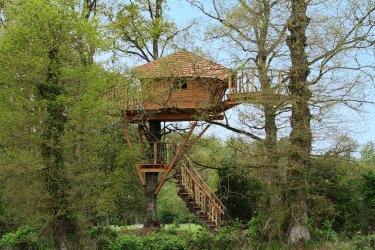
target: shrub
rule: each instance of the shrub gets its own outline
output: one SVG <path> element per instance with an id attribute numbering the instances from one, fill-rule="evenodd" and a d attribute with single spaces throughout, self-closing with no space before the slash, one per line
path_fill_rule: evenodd
<path id="1" fill-rule="evenodd" d="M 369 235 L 365 235 L 358 233 L 352 238 L 351 243 L 353 244 L 354 248 L 355 249 L 368 250 L 375 249 L 375 234 Z"/>
<path id="2" fill-rule="evenodd" d="M 115 240 L 117 236 L 117 234 L 111 229 L 107 227 L 100 226 L 96 226 L 91 229 L 90 234 L 90 238 L 95 241 L 94 242 L 95 248 L 99 250 L 104 250 L 111 249 L 112 245 Z"/>
<path id="3" fill-rule="evenodd" d="M 34 250 L 39 249 L 45 249 L 46 247 L 39 240 L 37 233 L 35 229 L 29 226 L 21 226 L 23 227 L 19 227 L 16 231 L 8 233 L 2 236 L 0 240 L 0 249 L 12 249 L 16 250 L 20 249 L 25 250 L 30 249 Z"/>
<path id="4" fill-rule="evenodd" d="M 258 216 L 254 216 L 248 223 L 248 237 L 250 240 L 252 246 L 256 248 L 259 248 L 261 245 L 261 236 L 262 234 L 261 229 L 264 223 L 264 221 L 262 217 Z"/>
<path id="5" fill-rule="evenodd" d="M 188 234 L 182 234 L 160 233 L 154 233 L 149 236 L 150 237 L 145 237 L 144 240 L 144 249 L 155 250 L 183 250 L 188 248 L 188 238 L 189 240 Z"/>
<path id="6" fill-rule="evenodd" d="M 129 235 L 122 235 L 118 237 L 112 248 L 114 250 L 143 250 L 145 249 L 142 242 L 142 238 L 139 236 L 131 234 L 127 234 Z"/>

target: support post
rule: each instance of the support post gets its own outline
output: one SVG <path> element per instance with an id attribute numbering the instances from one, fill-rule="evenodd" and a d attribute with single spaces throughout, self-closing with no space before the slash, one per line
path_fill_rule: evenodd
<path id="1" fill-rule="evenodd" d="M 281 95 L 282 87 L 282 73 L 283 72 L 279 71 L 278 78 L 278 93 L 276 94 Z"/>
<path id="2" fill-rule="evenodd" d="M 252 78 L 251 87 L 251 91 L 254 92 L 255 90 L 255 69 L 252 69 Z"/>
<path id="3" fill-rule="evenodd" d="M 134 162 L 135 162 L 135 157 L 132 143 L 131 142 L 128 130 L 124 127 L 122 129 L 124 133 L 128 144 L 130 149 L 131 149 L 131 155 Z"/>
<path id="4" fill-rule="evenodd" d="M 249 80 L 249 75 L 250 74 L 246 73 L 246 90 L 247 94 L 249 91 L 249 83 L 250 85 Z"/>
<path id="5" fill-rule="evenodd" d="M 199 140 L 208 129 L 211 125 L 212 124 L 208 124 L 200 134 L 194 139 L 192 143 L 190 143 L 188 148 L 186 149 L 185 154 L 189 154 L 188 153 L 196 142 Z"/>
<path id="6" fill-rule="evenodd" d="M 229 75 L 228 84 L 229 94 L 232 94 L 232 75 L 230 72 Z"/>
<path id="7" fill-rule="evenodd" d="M 154 158 L 153 161 L 156 166 L 157 163 L 157 155 L 158 157 L 157 150 L 157 142 L 154 142 L 153 145 L 154 154 Z"/>
<path id="8" fill-rule="evenodd" d="M 145 157 L 145 153 L 143 139 L 143 134 L 142 136 L 143 128 L 140 126 L 138 126 L 139 141 L 141 150 L 142 159 L 146 158 Z"/>
<path id="9" fill-rule="evenodd" d="M 161 188 L 165 182 L 169 174 L 173 168 L 175 164 L 182 152 L 189 139 L 192 134 L 193 131 L 197 125 L 197 122 L 195 122 L 190 129 L 184 141 L 180 146 L 178 149 L 176 154 L 173 159 L 169 165 L 168 169 L 163 175 L 155 192 L 155 194 L 158 194 Z"/>

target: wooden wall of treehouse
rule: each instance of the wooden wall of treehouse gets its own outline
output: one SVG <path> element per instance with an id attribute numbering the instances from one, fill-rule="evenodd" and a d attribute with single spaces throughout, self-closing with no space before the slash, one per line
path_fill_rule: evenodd
<path id="1" fill-rule="evenodd" d="M 143 81 L 142 86 L 142 92 L 144 103 L 144 110 L 151 110 L 167 108 L 192 109 L 201 108 L 209 108 L 214 106 L 220 104 L 224 96 L 228 83 L 222 81 L 217 79 L 205 78 L 172 78 L 167 79 L 156 79 Z"/>

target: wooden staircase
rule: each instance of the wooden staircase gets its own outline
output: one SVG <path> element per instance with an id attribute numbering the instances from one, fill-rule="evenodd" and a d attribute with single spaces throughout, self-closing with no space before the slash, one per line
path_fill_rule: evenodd
<path id="1" fill-rule="evenodd" d="M 176 168 L 176 172 L 174 176 L 177 182 L 179 188 L 178 195 L 183 199 L 187 206 L 190 212 L 195 213 L 198 218 L 204 222 L 208 224 L 211 229 L 222 226 L 223 225 L 225 210 L 226 210 L 224 206 L 221 202 L 202 179 L 194 168 L 191 162 L 187 159 L 180 162 L 179 166 Z"/>

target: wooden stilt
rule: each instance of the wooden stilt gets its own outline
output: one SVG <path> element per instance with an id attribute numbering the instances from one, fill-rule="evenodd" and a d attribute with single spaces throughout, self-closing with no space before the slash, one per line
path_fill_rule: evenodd
<path id="1" fill-rule="evenodd" d="M 138 128 L 139 140 L 141 151 L 142 159 L 146 158 L 145 157 L 145 153 L 143 139 L 142 131 L 143 133 L 143 129 L 139 124 Z"/>
<path id="2" fill-rule="evenodd" d="M 131 143 L 128 130 L 124 127 L 122 129 L 124 133 L 128 144 L 131 149 L 133 149 L 132 143 Z"/>
<path id="3" fill-rule="evenodd" d="M 279 71 L 278 78 L 278 93 L 276 94 L 281 95 L 282 87 L 282 73 L 283 72 Z"/>
<path id="4" fill-rule="evenodd" d="M 250 74 L 246 73 L 246 91 L 248 94 L 249 90 L 249 75 Z"/>
<path id="5" fill-rule="evenodd" d="M 252 78 L 251 87 L 251 91 L 254 92 L 255 90 L 255 71 L 256 70 L 252 69 Z"/>
<path id="6" fill-rule="evenodd" d="M 228 83 L 229 94 L 232 94 L 232 76 L 233 75 L 229 74 Z"/>
<path id="7" fill-rule="evenodd" d="M 129 133 L 127 129 L 128 128 L 123 127 L 122 129 L 124 133 L 128 144 L 131 151 L 131 155 L 134 162 L 136 161 L 134 153 L 133 146 L 130 139 Z"/>
<path id="8" fill-rule="evenodd" d="M 137 166 L 137 172 L 140 179 L 142 185 L 145 186 L 146 183 L 145 180 L 144 176 L 141 171 L 141 166 Z"/>

